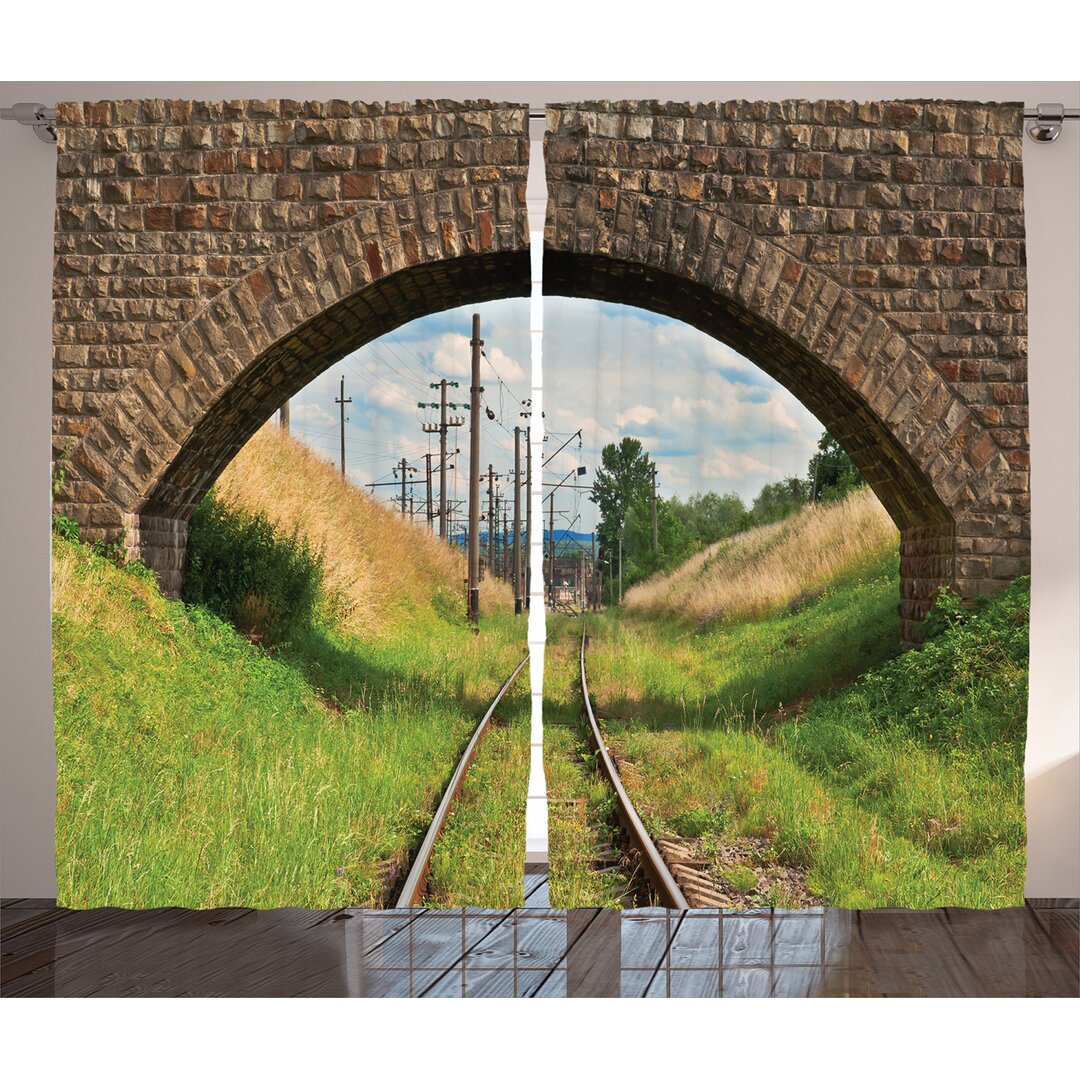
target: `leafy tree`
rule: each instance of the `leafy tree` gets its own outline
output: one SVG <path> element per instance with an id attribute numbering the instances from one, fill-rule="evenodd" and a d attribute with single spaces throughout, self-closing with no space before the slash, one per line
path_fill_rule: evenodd
<path id="1" fill-rule="evenodd" d="M 810 460 L 808 467 L 808 481 L 811 487 L 810 498 L 825 501 L 840 499 L 865 482 L 855 465 L 831 434 L 824 432 L 818 442 L 818 451 Z"/>
<path id="2" fill-rule="evenodd" d="M 795 512 L 809 501 L 811 486 L 810 482 L 794 476 L 790 476 L 782 480 L 764 485 L 754 501 L 751 510 L 752 525 L 765 524 L 780 520 Z"/>
<path id="3" fill-rule="evenodd" d="M 602 449 L 600 466 L 596 472 L 589 498 L 599 509 L 601 518 L 598 529 L 598 537 L 601 550 L 608 556 L 617 551 L 619 538 L 624 525 L 628 508 L 639 498 L 651 494 L 651 461 L 639 440 L 625 436 L 619 443 L 609 443 Z"/>
<path id="4" fill-rule="evenodd" d="M 675 496 L 666 502 L 681 524 L 688 553 L 705 547 L 746 527 L 747 510 L 740 496 L 735 493 L 722 494 L 715 492 L 691 495 L 684 503 Z"/>
<path id="5" fill-rule="evenodd" d="M 624 559 L 624 589 L 658 570 L 671 568 L 689 554 L 685 530 L 672 505 L 672 500 L 657 498 L 657 553 L 652 552 L 652 517 L 650 493 L 637 498 L 627 511 L 624 533 L 623 555 Z"/>

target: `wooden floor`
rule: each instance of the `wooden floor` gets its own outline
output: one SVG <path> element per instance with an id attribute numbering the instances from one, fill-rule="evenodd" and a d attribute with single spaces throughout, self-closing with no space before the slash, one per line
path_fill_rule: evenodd
<path id="1" fill-rule="evenodd" d="M 192 996 L 523 997 L 1078 996 L 1078 902 L 1032 900 L 1026 907 L 993 911 L 946 909 L 924 911 L 811 909 L 797 912 L 636 909 L 558 911 L 532 906 L 511 911 L 457 910 L 368 911 L 121 909 L 70 911 L 41 900 L 14 899 L 0 905 L 3 996 Z M 526 903 L 546 901 L 546 879 L 536 876 Z"/>

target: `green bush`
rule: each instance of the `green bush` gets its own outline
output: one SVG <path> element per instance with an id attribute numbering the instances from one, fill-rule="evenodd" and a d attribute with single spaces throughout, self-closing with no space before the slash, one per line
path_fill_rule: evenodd
<path id="1" fill-rule="evenodd" d="M 322 559 L 301 535 L 279 535 L 265 516 L 227 507 L 211 493 L 198 507 L 190 522 L 182 599 L 189 604 L 201 604 L 254 639 L 271 645 L 314 625 L 323 577 Z"/>

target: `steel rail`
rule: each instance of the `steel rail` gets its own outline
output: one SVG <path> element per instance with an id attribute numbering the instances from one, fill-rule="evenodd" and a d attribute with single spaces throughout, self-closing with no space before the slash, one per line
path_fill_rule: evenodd
<path id="1" fill-rule="evenodd" d="M 598 754 L 602 771 L 616 792 L 618 816 L 629 838 L 630 845 L 639 852 L 646 875 L 666 908 L 688 909 L 690 906 L 639 817 L 622 783 L 604 740 L 591 704 L 586 675 L 585 654 L 587 638 L 587 625 L 583 617 L 580 657 L 580 677 L 589 727 L 590 742 Z"/>
<path id="2" fill-rule="evenodd" d="M 395 909 L 415 908 L 420 905 L 429 871 L 431 856 L 436 842 L 443 829 L 450 808 L 460 789 L 479 744 L 486 732 L 495 710 L 529 659 L 529 651 L 525 655 L 509 677 L 504 681 L 473 733 L 452 776 L 415 857 L 396 904 Z"/>

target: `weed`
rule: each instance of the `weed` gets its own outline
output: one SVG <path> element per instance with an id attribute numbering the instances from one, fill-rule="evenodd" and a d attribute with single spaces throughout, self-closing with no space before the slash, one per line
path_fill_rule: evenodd
<path id="1" fill-rule="evenodd" d="M 78 542 L 80 538 L 80 526 L 75 520 L 62 514 L 54 513 L 52 520 L 52 529 L 54 534 L 64 540 L 71 542 Z"/>
<path id="2" fill-rule="evenodd" d="M 752 867 L 739 865 L 720 867 L 719 872 L 720 879 L 736 892 L 746 894 L 756 890 L 758 883 L 757 875 Z"/>

